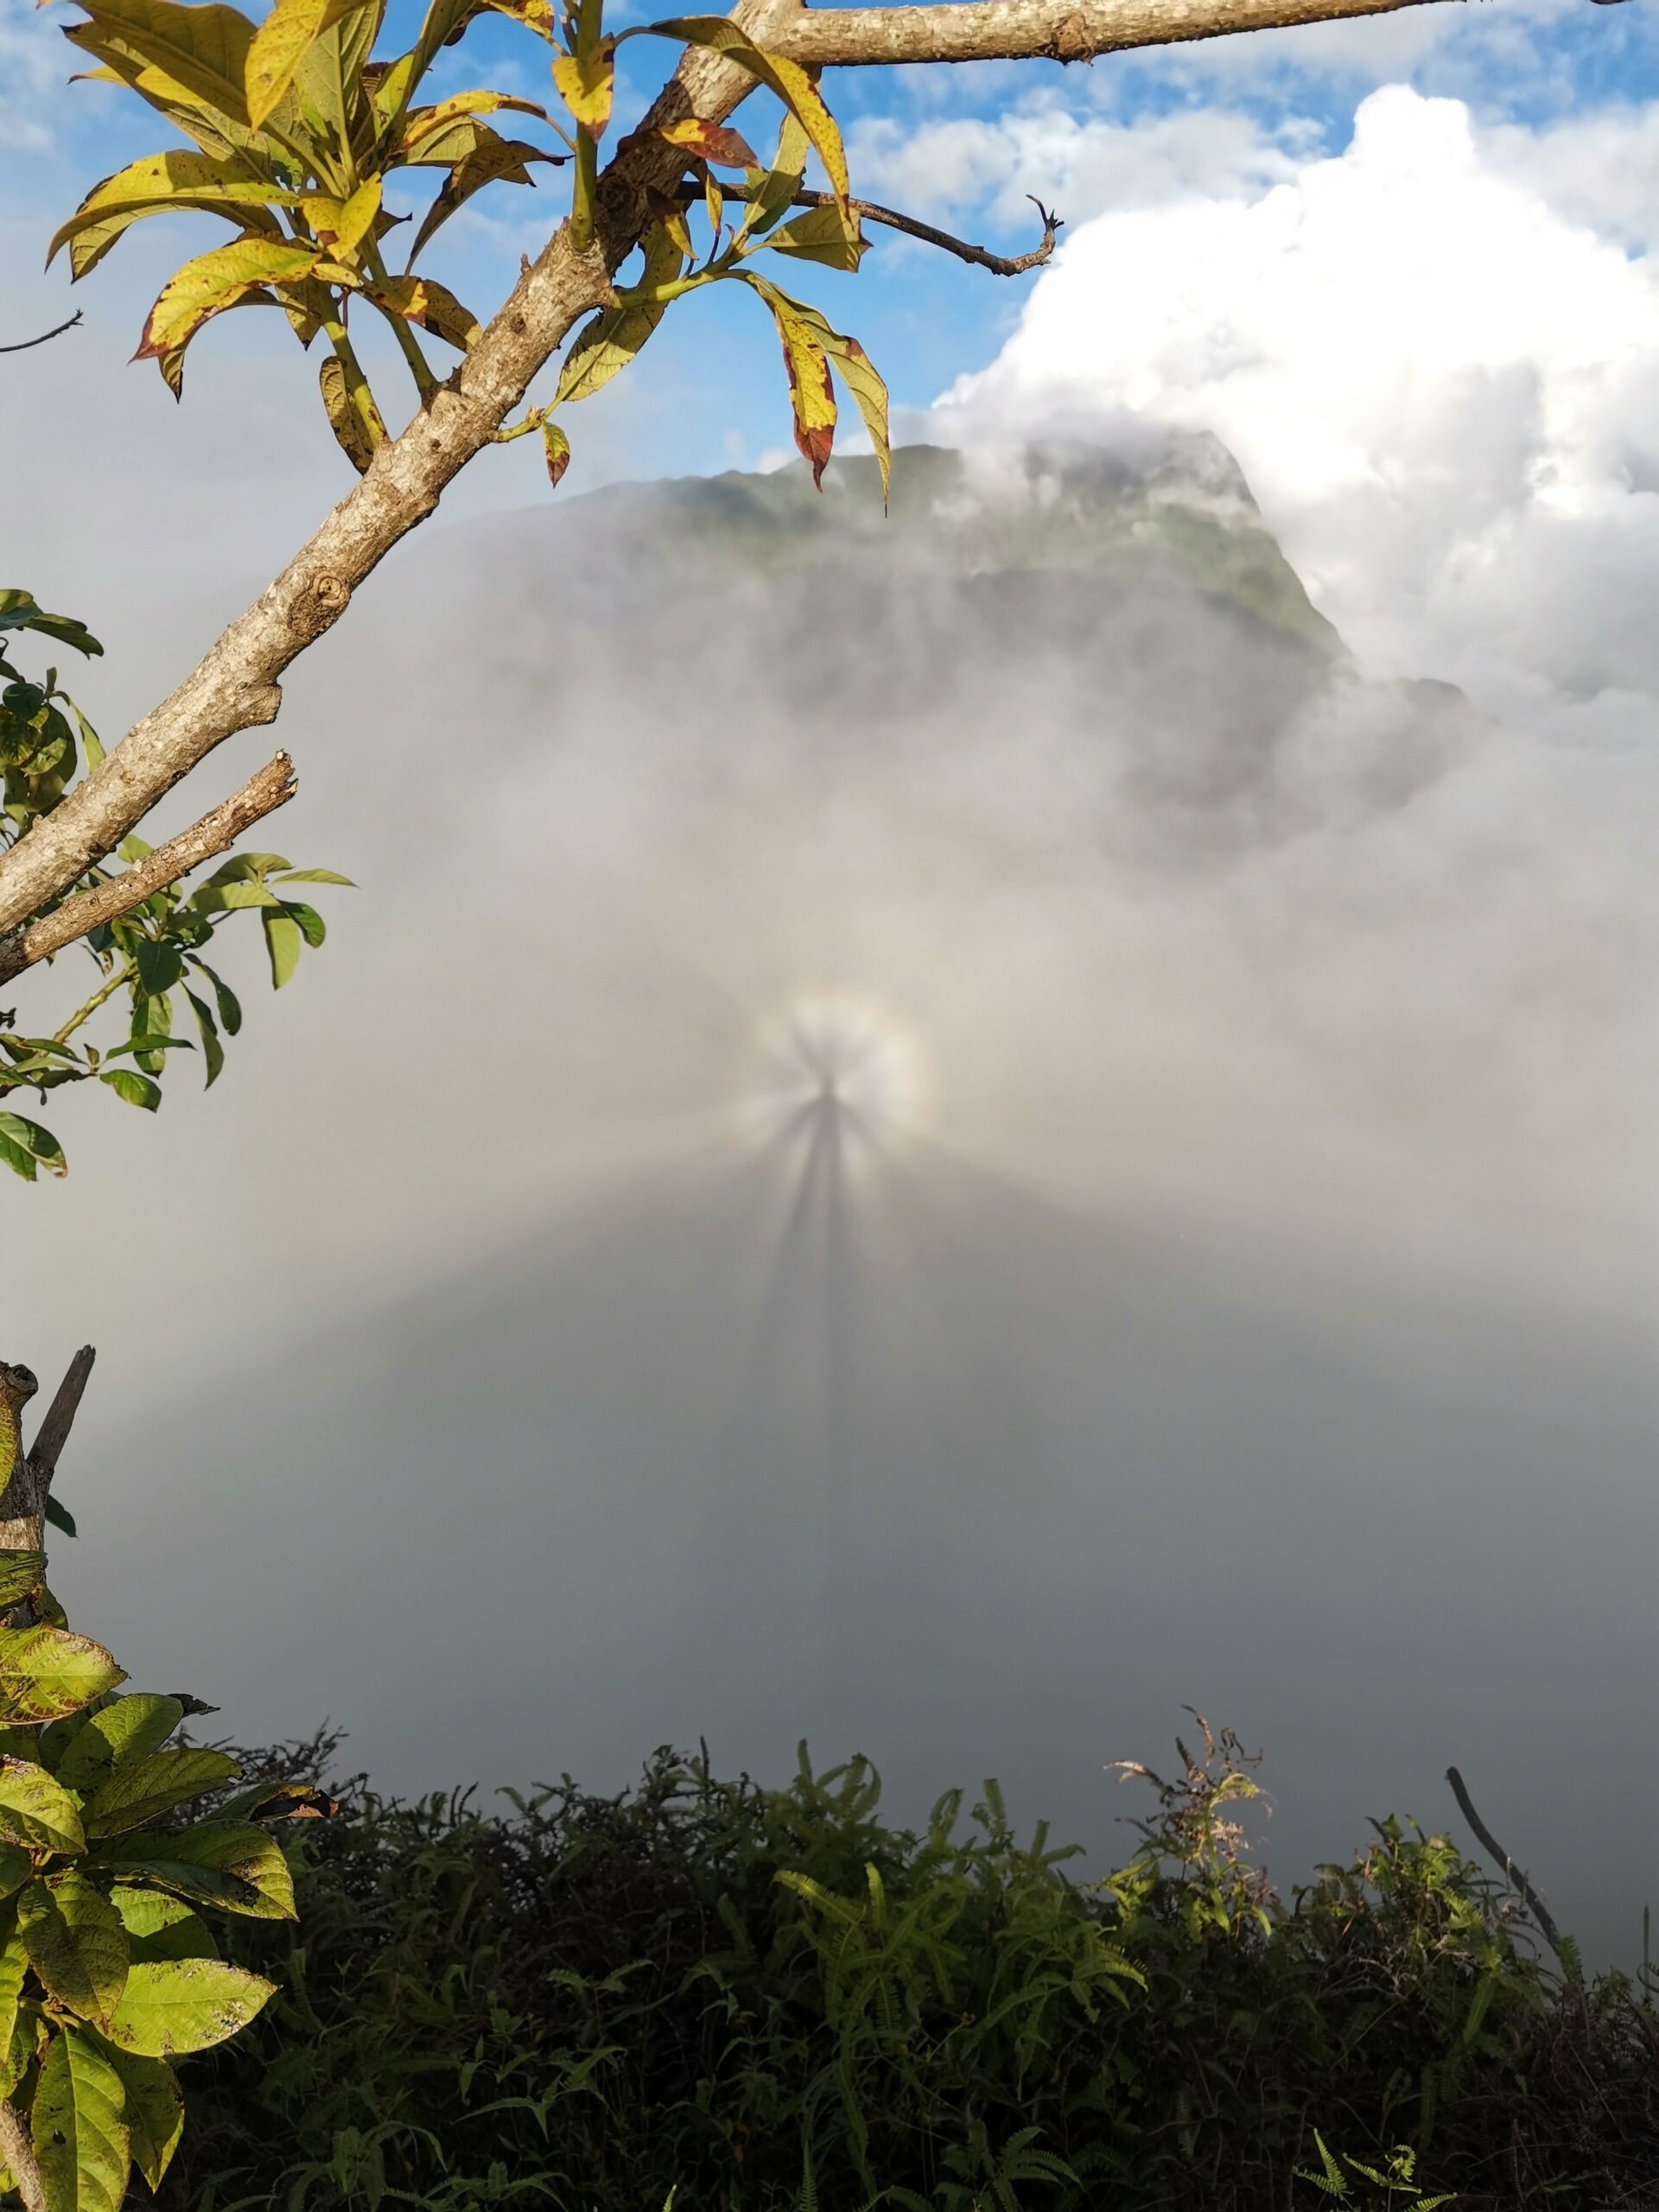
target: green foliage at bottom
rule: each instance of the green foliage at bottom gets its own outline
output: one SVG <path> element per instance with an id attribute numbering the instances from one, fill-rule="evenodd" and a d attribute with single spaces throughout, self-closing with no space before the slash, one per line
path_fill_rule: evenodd
<path id="1" fill-rule="evenodd" d="M 190 2126 L 161 2193 L 174 2209 L 533 2206 L 604 2212 L 1075 2212 L 1408 2206 L 1451 2192 L 1461 2211 L 1659 2203 L 1659 2023 L 1638 1982 L 1564 1980 L 1537 1960 L 1520 1909 L 1443 1838 L 1385 1821 L 1363 1852 L 1282 1901 L 1248 1859 L 1236 1816 L 1256 1784 L 1233 1738 L 1206 1738 L 1170 1780 L 1133 1769 L 1155 1801 L 1129 1863 L 1093 1885 L 1042 1834 L 1022 1840 L 990 1783 L 969 1816 L 951 1796 L 918 1834 L 883 1822 L 875 1775 L 861 1760 L 772 1791 L 664 1751 L 625 1796 L 598 1798 L 567 1781 L 488 1818 L 464 1797 L 399 1805 L 348 1785 L 342 1816 L 294 1844 L 300 1922 L 233 1924 L 230 1953 L 282 1992 L 245 2035 L 192 2066 Z M 320 1777 L 337 1747 L 327 1739 L 278 1756 L 284 1770 Z"/>

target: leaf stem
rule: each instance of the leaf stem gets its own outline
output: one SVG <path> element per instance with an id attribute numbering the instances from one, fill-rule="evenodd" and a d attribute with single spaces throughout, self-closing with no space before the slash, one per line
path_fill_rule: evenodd
<path id="1" fill-rule="evenodd" d="M 391 326 L 398 345 L 415 382 L 421 400 L 424 404 L 439 387 L 440 381 L 422 353 L 417 341 L 405 318 L 384 308 L 380 313 Z M 365 252 L 365 262 L 377 284 L 385 286 L 390 279 L 378 246 L 371 245 Z"/>
<path id="2" fill-rule="evenodd" d="M 379 446 L 386 435 L 365 373 L 357 357 L 343 321 L 337 314 L 323 318 L 322 326 L 343 371 L 347 397 L 359 420 L 371 448 Z"/>
<path id="3" fill-rule="evenodd" d="M 129 960 L 84 1004 L 54 1035 L 53 1042 L 62 1045 L 137 972 L 137 962 Z"/>

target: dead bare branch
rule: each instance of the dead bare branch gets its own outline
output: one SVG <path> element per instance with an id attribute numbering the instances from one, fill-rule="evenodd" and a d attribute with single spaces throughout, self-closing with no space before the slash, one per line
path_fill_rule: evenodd
<path id="1" fill-rule="evenodd" d="M 1525 1874 L 1497 1840 L 1476 1809 L 1458 1768 L 1449 1768 L 1446 1776 L 1463 1816 L 1480 1845 L 1522 1899 L 1539 1929 L 1558 1960 L 1569 1973 L 1576 1971 L 1563 1952 L 1559 1931 L 1548 1909 Z"/>
<path id="2" fill-rule="evenodd" d="M 83 320 L 83 311 L 78 309 L 68 320 L 52 329 L 29 340 L 0 346 L 0 353 L 10 353 L 30 349 L 43 344 L 80 324 Z"/>
<path id="3" fill-rule="evenodd" d="M 1018 257 L 999 256 L 906 214 L 861 199 L 852 199 L 847 203 L 855 215 L 919 240 L 999 276 L 1017 276 L 1043 265 L 1051 260 L 1063 220 L 1033 196 L 1027 194 L 1045 226 L 1039 245 Z M 793 195 L 791 205 L 809 208 L 834 207 L 837 204 L 833 194 L 803 188 Z M 699 189 L 683 186 L 678 197 L 689 204 L 702 198 Z M 747 190 L 728 191 L 728 199 L 747 200 L 750 196 Z"/>
<path id="4" fill-rule="evenodd" d="M 48 1410 L 28 1456 L 31 1478 L 42 1503 L 50 1489 L 60 1457 L 69 1435 L 96 1358 L 95 1349 L 89 1345 L 81 1347 L 73 1357 Z"/>
<path id="5" fill-rule="evenodd" d="M 102 925 L 117 918 L 207 861 L 225 851 L 251 823 L 276 810 L 294 796 L 297 787 L 291 757 L 280 751 L 246 785 L 206 816 L 117 877 L 75 895 L 40 919 L 0 940 L 0 983 L 3 983 Z"/>

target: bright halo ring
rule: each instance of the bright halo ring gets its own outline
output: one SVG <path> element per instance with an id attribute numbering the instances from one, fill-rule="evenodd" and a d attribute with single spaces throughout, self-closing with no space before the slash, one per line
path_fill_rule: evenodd
<path id="1" fill-rule="evenodd" d="M 866 1165 L 891 1156 L 924 1132 L 931 1115 L 932 1086 L 927 1057 L 910 1022 L 879 996 L 860 989 L 835 988 L 802 991 L 780 1002 L 756 1027 L 740 1078 L 737 1103 L 741 1132 L 752 1142 L 808 1148 L 833 1128 L 845 1161 Z"/>

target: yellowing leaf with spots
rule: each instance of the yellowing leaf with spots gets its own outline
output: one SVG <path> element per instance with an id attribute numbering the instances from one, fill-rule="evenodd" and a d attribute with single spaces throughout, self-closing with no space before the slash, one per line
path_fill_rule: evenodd
<path id="1" fill-rule="evenodd" d="M 103 2032 L 118 2048 L 141 2056 L 165 2058 L 208 2049 L 231 2037 L 256 2016 L 275 1993 L 275 1985 L 257 1975 L 215 1959 L 137 1963 L 131 1967 L 123 1995 L 104 2024 Z"/>

